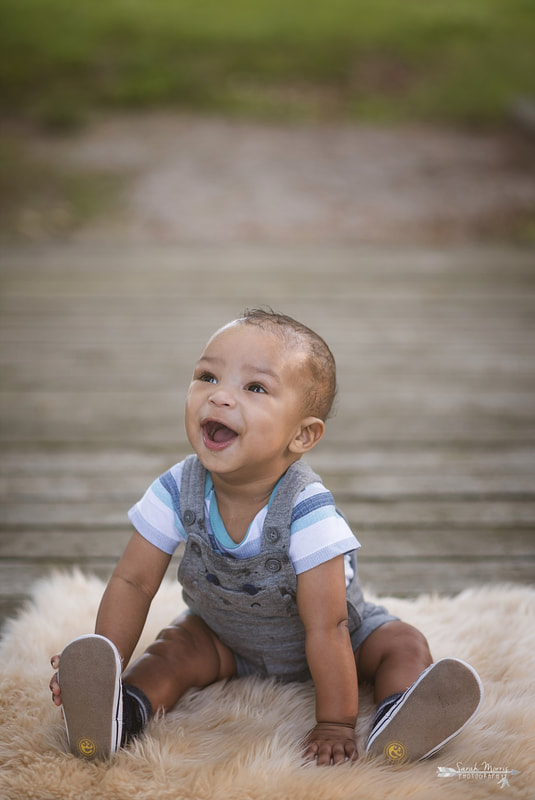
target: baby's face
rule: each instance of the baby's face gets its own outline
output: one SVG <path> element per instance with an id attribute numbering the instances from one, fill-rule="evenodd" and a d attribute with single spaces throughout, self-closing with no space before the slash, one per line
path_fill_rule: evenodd
<path id="1" fill-rule="evenodd" d="M 186 399 L 185 421 L 188 438 L 203 465 L 212 472 L 230 475 L 247 480 L 284 472 L 295 458 L 288 449 L 305 416 L 304 397 L 307 378 L 306 355 L 298 345 L 291 347 L 280 337 L 257 326 L 234 322 L 217 332 L 207 344 L 196 366 Z"/>

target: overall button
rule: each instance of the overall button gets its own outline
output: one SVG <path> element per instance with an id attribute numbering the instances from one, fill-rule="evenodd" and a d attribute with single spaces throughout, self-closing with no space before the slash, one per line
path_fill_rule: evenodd
<path id="1" fill-rule="evenodd" d="M 275 573 L 281 570 L 281 563 L 278 559 L 270 558 L 265 561 L 265 566 L 268 571 Z"/>
<path id="2" fill-rule="evenodd" d="M 201 555 L 201 549 L 198 543 L 196 542 L 192 542 L 191 547 L 192 552 L 197 555 Z"/>
<path id="3" fill-rule="evenodd" d="M 273 544 L 279 540 L 280 536 L 279 531 L 275 528 L 271 527 L 266 530 L 265 535 L 267 541 Z"/>
<path id="4" fill-rule="evenodd" d="M 196 515 L 194 511 L 189 509 L 186 509 L 183 515 L 183 520 L 184 524 L 188 525 L 192 525 L 195 521 L 196 519 Z"/>

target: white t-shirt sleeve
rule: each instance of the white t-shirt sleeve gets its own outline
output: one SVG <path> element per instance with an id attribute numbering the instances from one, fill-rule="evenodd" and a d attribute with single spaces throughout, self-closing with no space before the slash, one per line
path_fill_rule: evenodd
<path id="1" fill-rule="evenodd" d="M 290 533 L 290 555 L 296 574 L 309 570 L 339 555 L 345 555 L 358 550 L 361 546 L 344 519 L 337 510 L 331 493 L 320 483 L 314 483 L 306 487 L 297 498 L 293 509 Z"/>
<path id="2" fill-rule="evenodd" d="M 186 534 L 180 516 L 180 483 L 182 472 L 182 461 L 163 474 L 152 483 L 143 496 L 128 512 L 129 519 L 137 531 L 148 541 L 167 554 L 172 555 L 180 543 L 186 539 Z"/>

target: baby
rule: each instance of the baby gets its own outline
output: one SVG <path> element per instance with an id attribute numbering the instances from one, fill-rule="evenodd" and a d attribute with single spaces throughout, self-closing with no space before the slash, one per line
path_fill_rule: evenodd
<path id="1" fill-rule="evenodd" d="M 474 715 L 482 698 L 481 683 L 473 668 L 456 658 L 433 662 L 426 640 L 417 629 L 389 614 L 387 610 L 364 600 L 356 572 L 355 552 L 360 546 L 320 479 L 301 459 L 321 440 L 336 391 L 335 361 L 326 343 L 311 329 L 285 315 L 255 308 L 225 326 L 210 338 L 196 365 L 186 399 L 185 424 L 194 453 L 158 478 L 129 513 L 135 530 L 107 585 L 98 611 L 95 634 L 79 637 L 51 660 L 56 673 L 50 683 L 54 704 L 62 705 L 71 751 L 85 759 L 107 758 L 142 732 L 155 711 L 171 709 L 188 689 L 247 675 L 274 676 L 283 681 L 314 681 L 316 725 L 304 737 L 304 758 L 323 766 L 357 759 L 355 732 L 359 681 L 371 682 L 378 708 L 366 745 L 367 754 L 398 762 L 429 757 L 460 731 Z M 176 547 L 185 540 L 185 551 L 178 570 L 187 611 L 165 628 L 137 661 L 129 663 L 154 598 Z"/>

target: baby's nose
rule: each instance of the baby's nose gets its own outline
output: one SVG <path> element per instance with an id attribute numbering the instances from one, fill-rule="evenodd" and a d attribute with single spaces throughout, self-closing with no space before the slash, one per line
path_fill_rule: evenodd
<path id="1" fill-rule="evenodd" d="M 223 387 L 218 386 L 212 394 L 210 398 L 210 402 L 217 406 L 226 406 L 230 407 L 235 404 L 235 400 L 233 394 L 227 389 Z"/>

